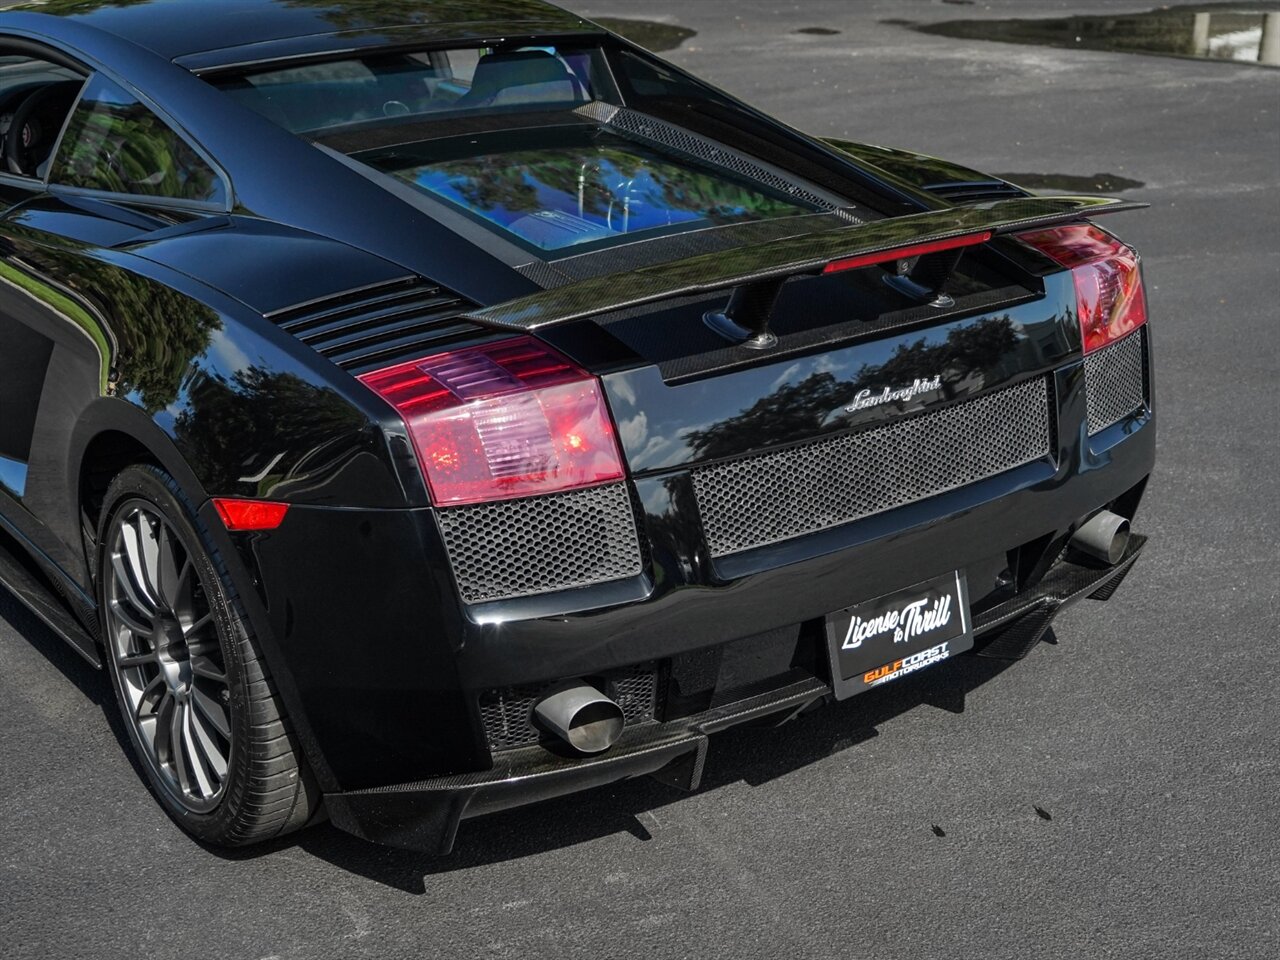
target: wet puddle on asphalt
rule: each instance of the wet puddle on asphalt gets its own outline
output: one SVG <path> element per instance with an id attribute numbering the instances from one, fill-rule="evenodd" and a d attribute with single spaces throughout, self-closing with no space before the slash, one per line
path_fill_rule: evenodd
<path id="1" fill-rule="evenodd" d="M 899 19 L 881 21 L 907 26 L 924 33 L 958 38 L 988 40 L 1055 47 L 1139 53 L 1280 67 L 1280 2 L 1271 0 L 1237 3 L 1170 6 L 1145 12 L 1110 15 L 1085 15 L 1034 19 L 962 20 L 923 24 Z"/>
<path id="2" fill-rule="evenodd" d="M 996 176 L 1029 190 L 1041 190 L 1109 194 L 1142 187 L 1143 182 L 1111 173 L 1084 175 L 1053 173 L 1004 173 Z M 676 49 L 686 40 L 696 36 L 696 31 L 669 23 L 625 18 L 597 18 L 597 23 L 654 52 L 660 52 Z M 918 25 L 906 20 L 887 20 L 882 22 L 914 27 L 933 33 L 989 39 L 1011 39 L 997 33 L 1011 24 L 1051 24 L 1095 20 L 1105 20 L 1112 24 L 1142 19 L 1146 14 L 1135 17 L 1093 18 L 1075 17 L 1060 21 L 964 21 L 927 25 Z M 810 26 L 791 30 L 792 35 L 824 37 L 838 35 L 842 32 L 831 27 Z M 943 0 L 950 3 L 963 4 L 969 0 Z M 1224 28 L 1236 25 L 1240 21 L 1231 20 Z M 1214 31 L 1223 24 L 1215 20 Z M 1262 15 L 1246 15 L 1258 20 Z M 1275 5 L 1280 12 L 1280 0 Z M 1029 39 L 1016 42 L 1034 42 Z"/>

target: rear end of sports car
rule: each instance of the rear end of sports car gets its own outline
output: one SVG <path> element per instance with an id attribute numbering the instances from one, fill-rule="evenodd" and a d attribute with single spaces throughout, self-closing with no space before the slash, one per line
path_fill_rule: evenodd
<path id="1" fill-rule="evenodd" d="M 922 243 L 872 243 L 873 252 L 795 261 L 793 248 L 772 243 L 751 249 L 778 270 L 748 270 L 717 254 L 558 288 L 467 315 L 464 334 L 433 353 L 388 364 L 362 354 L 360 379 L 393 409 L 392 446 L 422 475 L 433 506 L 404 512 L 297 508 L 255 551 L 265 594 L 292 598 L 272 611 L 331 777 L 345 786 L 325 796 L 333 822 L 373 841 L 447 852 L 460 819 L 646 773 L 685 789 L 697 787 L 712 733 L 748 721 L 781 722 L 826 700 L 850 698 L 971 650 L 1016 659 L 1037 643 L 1062 607 L 1082 597 L 1107 600 L 1140 554 L 1144 538 L 1129 531 L 1155 458 L 1150 345 L 1138 255 L 1110 234 L 1069 214 L 1010 218 L 1001 201 L 982 216 L 1004 226 Z M 327 309 L 327 329 L 357 328 L 413 291 L 392 285 Z M 844 225 L 829 250 L 856 249 L 876 224 Z M 725 338 L 725 314 L 758 332 L 737 342 Z"/>
<path id="2" fill-rule="evenodd" d="M 337 182 L 372 184 L 434 229 L 435 252 L 386 246 L 380 256 L 403 267 L 263 315 L 267 323 L 333 363 L 332 383 L 380 425 L 380 435 L 315 454 L 267 497 L 290 501 L 284 521 L 237 539 L 253 616 L 332 821 L 367 839 L 434 852 L 450 850 L 460 819 L 645 774 L 685 789 L 697 787 L 713 733 L 741 723 L 784 721 L 823 702 L 859 696 L 974 651 L 1018 658 L 1040 639 L 1062 607 L 1082 597 L 1107 599 L 1138 557 L 1144 538 L 1130 531 L 1155 457 L 1150 347 L 1139 256 L 1092 219 L 1139 205 L 1091 198 L 1040 198 L 995 180 L 951 197 L 867 165 L 867 153 L 806 138 L 591 27 L 557 22 L 542 33 L 408 51 L 330 52 L 314 73 L 288 62 L 209 68 L 208 82 L 322 152 Z M 405 502 L 358 505 L 360 476 L 384 489 L 389 459 Z M 342 471 L 347 500 L 309 495 L 306 477 Z"/>
<path id="3" fill-rule="evenodd" d="M 19 420 L 1 456 L 0 577 L 112 679 L 132 744 L 163 807 L 195 837 L 233 846 L 278 836 L 319 815 L 360 837 L 413 849 L 448 852 L 462 819 L 641 775 L 696 789 L 715 732 L 744 723 L 779 723 L 831 701 L 884 692 L 966 654 L 1021 658 L 1076 599 L 1108 600 L 1144 548 L 1133 526 L 1155 455 L 1151 344 L 1139 254 L 1095 221 L 1143 205 L 1094 197 L 1041 197 L 931 157 L 805 136 L 590 24 L 537 0 L 377 5 L 337 25 L 324 7 L 246 0 L 245 16 L 229 20 L 208 4 L 0 15 L 0 35 L 29 66 L 11 100 L 26 118 L 54 90 L 80 89 L 60 140 L 23 141 L 21 197 L 4 219 L 7 339 Z"/>

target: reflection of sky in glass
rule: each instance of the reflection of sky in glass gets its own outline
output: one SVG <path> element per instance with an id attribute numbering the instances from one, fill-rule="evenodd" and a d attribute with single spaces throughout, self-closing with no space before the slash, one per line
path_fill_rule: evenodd
<path id="1" fill-rule="evenodd" d="M 681 165 L 638 146 L 612 138 L 602 138 L 594 143 L 546 149 L 522 150 L 437 162 L 396 171 L 397 176 L 421 189 L 456 204 L 539 249 L 552 250 L 656 229 L 709 226 L 780 217 L 806 212 L 804 208 L 701 169 Z"/>

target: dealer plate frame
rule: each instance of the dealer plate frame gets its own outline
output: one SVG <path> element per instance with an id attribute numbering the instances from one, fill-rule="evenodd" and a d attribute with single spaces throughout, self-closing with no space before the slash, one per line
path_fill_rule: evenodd
<path id="1" fill-rule="evenodd" d="M 843 700 L 947 660 L 974 647 L 974 635 L 966 577 L 963 570 L 955 570 L 829 613 L 825 621 L 833 694 L 837 700 Z M 950 611 L 944 623 L 911 635 L 925 620 L 925 614 L 938 613 L 938 604 L 942 597 L 950 597 L 958 609 Z M 864 630 L 878 626 L 874 621 L 893 625 L 859 638 L 856 646 L 846 647 L 853 639 L 855 616 L 860 620 Z M 923 599 L 924 607 L 913 615 L 909 610 Z M 907 636 L 895 641 L 895 631 L 904 631 Z"/>

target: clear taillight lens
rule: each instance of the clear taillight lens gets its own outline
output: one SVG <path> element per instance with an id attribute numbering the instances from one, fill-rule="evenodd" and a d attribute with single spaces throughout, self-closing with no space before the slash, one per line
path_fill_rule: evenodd
<path id="1" fill-rule="evenodd" d="M 514 498 L 579 488 L 623 478 L 622 461 L 598 380 L 533 338 L 517 338 L 444 353 L 366 374 L 359 378 L 398 410 L 405 422 L 426 476 L 433 501 L 438 504 L 463 504 Z"/>
<path id="2" fill-rule="evenodd" d="M 1107 233 L 1090 224 L 1074 224 L 1058 228 L 1022 233 L 1018 236 L 1072 272 L 1077 298 L 1077 307 L 1085 354 L 1089 353 L 1125 336 L 1146 322 L 1147 312 L 1139 262 L 1136 252 Z"/>

